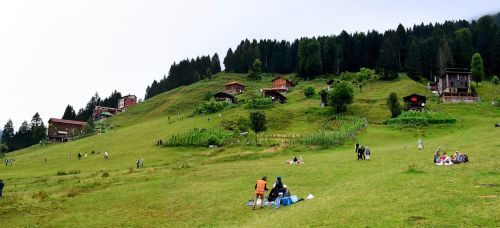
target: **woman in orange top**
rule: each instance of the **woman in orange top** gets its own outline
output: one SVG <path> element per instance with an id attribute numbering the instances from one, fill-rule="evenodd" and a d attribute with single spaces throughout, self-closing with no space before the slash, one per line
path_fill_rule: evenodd
<path id="1" fill-rule="evenodd" d="M 256 208 L 257 200 L 260 196 L 261 200 L 261 208 L 265 207 L 264 206 L 264 199 L 265 191 L 267 191 L 268 190 L 266 184 L 267 186 L 267 181 L 266 183 L 267 178 L 265 175 L 261 180 L 257 180 L 255 187 L 255 194 L 254 198 L 253 209 L 255 209 Z"/>

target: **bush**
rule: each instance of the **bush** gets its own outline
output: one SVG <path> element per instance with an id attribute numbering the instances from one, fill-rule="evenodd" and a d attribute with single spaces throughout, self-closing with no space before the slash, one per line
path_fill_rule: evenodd
<path id="1" fill-rule="evenodd" d="M 267 127 L 266 126 L 267 120 L 266 122 L 266 117 L 264 112 L 251 112 L 250 115 L 250 128 L 256 133 L 263 131 L 265 131 Z"/>
<path id="2" fill-rule="evenodd" d="M 401 106 L 399 102 L 397 94 L 393 92 L 391 92 L 391 93 L 387 98 L 387 104 L 391 112 L 391 116 L 394 118 L 401 114 Z"/>
<path id="3" fill-rule="evenodd" d="M 272 98 L 268 97 L 264 98 L 257 98 L 252 100 L 248 103 L 247 103 L 245 107 L 249 109 L 267 109 L 272 108 L 273 102 Z"/>
<path id="4" fill-rule="evenodd" d="M 351 104 L 353 101 L 354 93 L 353 88 L 351 83 L 346 81 L 341 81 L 334 86 L 333 90 L 329 93 L 328 97 L 328 101 L 330 105 L 334 110 L 334 112 L 338 114 L 346 111 L 347 109 L 347 105 Z"/>
<path id="5" fill-rule="evenodd" d="M 199 114 L 206 113 L 206 114 L 215 113 L 220 111 L 224 109 L 229 106 L 229 103 L 225 102 L 209 101 L 208 101 L 201 104 L 196 108 L 195 113 Z"/>
<path id="6" fill-rule="evenodd" d="M 57 176 L 67 175 L 66 171 L 58 171 L 57 174 Z"/>
<path id="7" fill-rule="evenodd" d="M 439 112 L 430 112 L 432 111 L 424 112 L 417 111 L 411 110 L 413 111 L 407 111 L 402 113 L 397 118 L 393 118 L 384 122 L 388 125 L 419 126 L 433 124 L 451 124 L 456 123 L 456 119 L 452 116 L 448 114 Z"/>
<path id="8" fill-rule="evenodd" d="M 205 101 L 210 101 L 210 99 L 211 99 L 213 95 L 212 92 L 206 92 L 205 94 L 204 92 L 203 99 Z"/>
<path id="9" fill-rule="evenodd" d="M 493 84 L 498 85 L 500 82 L 500 81 L 497 75 L 494 75 L 491 81 Z"/>
<path id="10" fill-rule="evenodd" d="M 109 177 L 110 175 L 111 174 L 107 171 L 105 171 L 102 173 L 102 177 L 105 178 Z"/>
<path id="11" fill-rule="evenodd" d="M 315 89 L 313 86 L 307 86 L 304 90 L 304 95 L 306 98 L 310 98 L 314 96 L 316 94 Z"/>

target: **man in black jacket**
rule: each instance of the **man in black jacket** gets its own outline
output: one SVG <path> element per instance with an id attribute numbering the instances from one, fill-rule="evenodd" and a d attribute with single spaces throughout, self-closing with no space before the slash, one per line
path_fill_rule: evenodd
<path id="1" fill-rule="evenodd" d="M 3 180 L 0 179 L 0 197 L 2 197 L 2 193 L 4 185 Z"/>

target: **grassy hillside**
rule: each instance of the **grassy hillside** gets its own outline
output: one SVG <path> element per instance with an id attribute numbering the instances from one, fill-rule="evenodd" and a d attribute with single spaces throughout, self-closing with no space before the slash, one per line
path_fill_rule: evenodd
<path id="1" fill-rule="evenodd" d="M 405 77 L 393 82 L 373 82 L 365 86 L 361 92 L 356 88 L 355 100 L 348 113 L 367 117 L 371 124 L 356 137 L 361 143 L 372 148 L 372 161 L 356 161 L 352 142 L 332 148 L 324 149 L 299 146 L 249 147 L 231 146 L 215 149 L 192 147 L 156 147 L 156 141 L 193 128 L 220 128 L 222 121 L 248 115 L 248 110 L 242 107 L 230 108 L 216 114 L 188 117 L 207 93 L 222 90 L 224 83 L 235 80 L 247 85 L 247 91 L 237 98 L 247 100 L 260 95 L 259 88 L 270 86 L 271 77 L 266 77 L 260 82 L 247 81 L 242 75 L 220 73 L 211 80 L 179 88 L 157 96 L 111 119 L 114 129 L 106 133 L 63 144 L 31 147 L 8 155 L 16 160 L 13 166 L 0 166 L 0 177 L 6 183 L 5 196 L 0 199 L 0 220 L 8 226 L 32 226 L 57 227 L 80 226 L 267 226 L 441 226 L 496 226 L 500 223 L 498 201 L 500 178 L 500 162 L 495 154 L 500 148 L 499 129 L 492 126 L 500 120 L 500 110 L 490 105 L 489 100 L 497 98 L 500 93 L 499 87 L 485 82 L 477 90 L 483 101 L 475 104 L 440 104 L 429 102 L 427 108 L 449 113 L 458 119 L 457 124 L 451 125 L 396 129 L 379 124 L 391 115 L 385 104 L 385 97 L 394 90 L 401 96 L 416 92 L 429 95 L 424 86 Z M 268 134 L 300 134 L 319 131 L 330 127 L 321 113 L 319 98 L 305 100 L 301 89 L 312 84 L 317 90 L 324 88 L 327 77 L 311 81 L 302 81 L 287 95 L 289 102 L 265 111 L 269 122 Z M 293 194 L 304 197 L 311 193 L 316 198 L 276 211 L 269 209 L 253 211 L 242 205 L 253 196 L 254 181 L 266 174 L 272 183 L 277 176 L 281 176 Z M 469 164 L 446 167 L 438 167 L 432 164 L 432 156 L 437 145 L 447 151 L 464 150 L 472 160 Z M 303 156 L 305 164 L 297 166 L 286 165 L 285 161 L 297 155 Z M 145 169 L 135 169 L 135 163 L 138 158 L 145 158 Z M 416 144 L 418 137 L 424 140 L 425 150 L 417 151 Z M 77 152 L 89 153 L 89 158 L 78 161 L 76 157 Z M 78 171 L 71 175 L 57 175 L 58 171 Z M 103 160 L 103 151 L 110 152 L 110 160 Z"/>

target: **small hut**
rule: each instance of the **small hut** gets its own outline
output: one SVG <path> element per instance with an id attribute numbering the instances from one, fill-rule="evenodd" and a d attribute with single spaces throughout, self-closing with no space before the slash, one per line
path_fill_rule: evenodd
<path id="1" fill-rule="evenodd" d="M 214 100 L 218 101 L 222 101 L 227 102 L 231 104 L 236 102 L 236 98 L 232 95 L 228 93 L 220 91 L 220 92 L 217 93 L 213 95 Z"/>
<path id="2" fill-rule="evenodd" d="M 230 83 L 225 84 L 225 92 L 231 94 L 235 94 L 242 93 L 245 89 L 245 85 L 242 84 L 234 81 L 232 82 L 228 82 Z"/>
<path id="3" fill-rule="evenodd" d="M 411 95 L 403 97 L 404 102 L 406 105 L 406 110 L 415 110 L 422 111 L 424 108 L 426 100 L 426 97 L 418 94 L 411 94 Z"/>
<path id="4" fill-rule="evenodd" d="M 285 103 L 287 99 L 285 96 L 278 91 L 274 90 L 264 90 L 263 92 L 263 96 L 266 97 L 271 97 L 273 101 L 274 102 Z"/>

